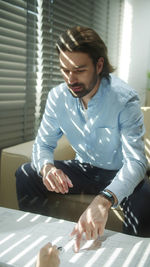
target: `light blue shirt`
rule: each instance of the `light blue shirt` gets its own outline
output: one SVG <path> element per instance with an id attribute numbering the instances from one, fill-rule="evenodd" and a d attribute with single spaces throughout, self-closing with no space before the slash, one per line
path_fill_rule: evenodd
<path id="1" fill-rule="evenodd" d="M 32 157 L 34 165 L 39 173 L 44 164 L 49 163 L 53 163 L 53 152 L 57 144 L 58 139 L 65 134 L 76 153 L 76 159 L 82 162 L 88 163 L 101 168 L 112 170 L 119 170 L 113 181 L 107 188 L 116 195 L 120 203 L 125 196 L 129 196 L 137 185 L 144 177 L 146 170 L 147 162 L 144 151 L 143 134 L 144 136 L 143 116 L 140 108 L 139 99 L 137 93 L 124 82 L 113 75 L 110 75 L 110 79 L 103 78 L 97 92 L 88 103 L 88 108 L 85 110 L 80 99 L 74 98 L 68 90 L 66 83 L 63 83 L 52 89 L 49 93 L 44 114 L 33 148 L 33 153 Z"/>

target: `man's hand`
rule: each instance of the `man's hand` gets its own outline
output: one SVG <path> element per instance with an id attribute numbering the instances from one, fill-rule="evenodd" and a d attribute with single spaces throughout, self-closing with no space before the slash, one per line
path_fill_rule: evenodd
<path id="1" fill-rule="evenodd" d="M 36 267 L 58 267 L 60 263 L 59 256 L 58 257 L 59 253 L 59 252 L 56 246 L 52 246 L 51 243 L 47 243 L 45 246 L 40 249 L 39 253 L 37 258 Z"/>
<path id="2" fill-rule="evenodd" d="M 82 237 L 83 233 L 85 233 L 87 241 L 88 240 L 93 239 L 95 240 L 99 235 L 103 235 L 103 234 L 108 217 L 108 213 L 111 206 L 111 204 L 109 200 L 100 195 L 97 195 L 92 202 L 84 212 L 79 219 L 78 223 L 76 225 L 71 234 L 71 236 L 75 235 L 76 236 L 75 243 L 75 248 L 74 246 L 75 252 L 78 252 L 80 248 L 80 244 Z"/>
<path id="3" fill-rule="evenodd" d="M 53 191 L 57 193 L 61 193 L 63 194 L 68 193 L 69 188 L 73 187 L 73 185 L 71 181 L 68 177 L 68 176 L 64 174 L 62 170 L 56 168 L 54 165 L 50 164 L 47 164 L 42 168 L 41 173 L 43 177 L 43 182 L 46 187 L 49 191 Z"/>

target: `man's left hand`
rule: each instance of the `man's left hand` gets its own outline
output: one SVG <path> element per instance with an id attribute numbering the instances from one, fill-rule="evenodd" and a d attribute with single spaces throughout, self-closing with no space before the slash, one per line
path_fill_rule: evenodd
<path id="1" fill-rule="evenodd" d="M 100 234 L 100 236 L 103 235 L 105 227 L 108 217 L 108 213 L 111 206 L 111 202 L 100 195 L 97 195 L 92 202 L 84 212 L 79 219 L 78 223 L 76 225 L 71 234 L 71 236 L 75 235 L 76 236 L 75 243 L 75 248 L 74 246 L 75 252 L 78 252 L 80 248 L 80 244 L 82 237 L 83 233 L 85 233 L 87 241 L 88 240 L 93 239 L 95 240 Z"/>

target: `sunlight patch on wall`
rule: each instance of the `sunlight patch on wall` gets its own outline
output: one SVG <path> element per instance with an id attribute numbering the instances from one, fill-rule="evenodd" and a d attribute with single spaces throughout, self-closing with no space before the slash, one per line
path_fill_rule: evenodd
<path id="1" fill-rule="evenodd" d="M 120 50 L 119 63 L 118 72 L 118 76 L 126 82 L 128 82 L 129 75 L 129 71 L 131 58 L 131 44 L 132 30 L 132 26 L 133 10 L 130 0 L 126 0 L 124 4 L 124 10 L 122 26 L 121 33 L 121 43 Z"/>

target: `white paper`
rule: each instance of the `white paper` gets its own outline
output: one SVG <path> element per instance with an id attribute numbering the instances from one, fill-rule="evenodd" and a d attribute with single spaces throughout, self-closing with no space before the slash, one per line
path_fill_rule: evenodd
<path id="1" fill-rule="evenodd" d="M 36 257 L 39 250 L 42 246 L 49 242 L 58 246 L 62 246 L 63 248 L 62 252 L 60 252 L 60 256 L 61 266 L 69 267 L 74 266 L 82 266 L 88 267 L 92 266 L 97 267 L 131 267 L 150 267 L 150 238 L 143 238 L 135 237 L 107 230 L 105 230 L 104 236 L 103 236 L 95 241 L 88 241 L 87 243 L 83 235 L 82 245 L 79 253 L 74 253 L 73 247 L 74 243 L 74 239 L 70 240 L 70 235 L 75 225 L 75 223 L 29 213 L 2 208 L 0 208 L 0 262 L 8 264 L 12 266 L 23 267 L 35 266 Z M 0 266 L 4 266 L 1 263 Z"/>

